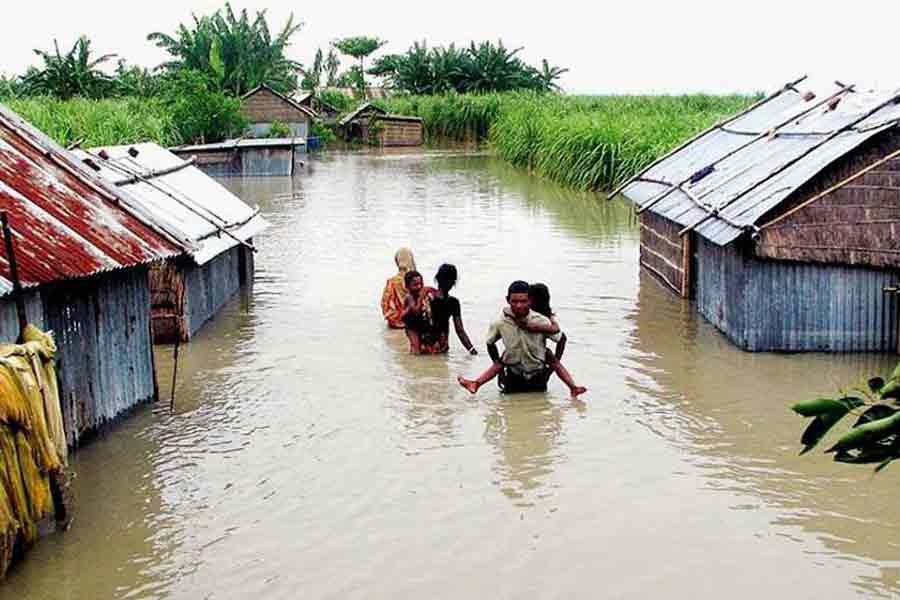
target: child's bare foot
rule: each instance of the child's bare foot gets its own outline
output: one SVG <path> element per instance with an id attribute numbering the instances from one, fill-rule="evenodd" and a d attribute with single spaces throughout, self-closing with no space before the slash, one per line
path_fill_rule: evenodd
<path id="1" fill-rule="evenodd" d="M 478 390 L 479 387 L 477 382 L 473 380 L 469 380 L 462 377 L 463 376 L 458 376 L 457 379 L 458 383 L 470 393 L 474 395 Z"/>
<path id="2" fill-rule="evenodd" d="M 587 387 L 579 386 L 575 386 L 570 389 L 571 399 L 578 399 L 580 396 L 588 391 Z"/>

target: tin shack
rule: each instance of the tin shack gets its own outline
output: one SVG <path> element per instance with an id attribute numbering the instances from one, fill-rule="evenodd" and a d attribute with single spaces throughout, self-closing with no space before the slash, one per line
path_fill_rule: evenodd
<path id="1" fill-rule="evenodd" d="M 74 445 L 86 434 L 96 430 L 141 403 L 155 398 L 156 390 L 151 338 L 149 272 L 151 265 L 182 255 L 187 246 L 158 226 L 125 193 L 106 183 L 74 156 L 0 104 L 0 209 L 9 215 L 20 280 L 27 294 L 27 318 L 42 329 L 54 331 L 58 348 L 58 375 L 67 442 Z M 0 341 L 14 341 L 19 333 L 8 257 L 4 251 L 0 253 Z"/>
<path id="2" fill-rule="evenodd" d="M 156 144 L 146 144 L 101 148 L 77 152 L 79 157 L 98 168 L 101 176 L 119 189 L 124 189 L 142 208 L 177 237 L 188 240 L 194 248 L 189 253 L 154 265 L 150 271 L 150 289 L 154 342 L 165 343 L 187 341 L 231 299 L 245 283 L 252 282 L 254 269 L 253 238 L 265 230 L 269 224 L 260 216 L 258 208 L 252 208 L 213 179 L 202 172 L 189 160 L 184 160 Z"/>
<path id="3" fill-rule="evenodd" d="M 898 286 L 900 275 L 900 92 L 861 92 L 846 84 L 816 92 L 802 88 L 804 79 L 790 83 L 734 117 L 707 130 L 647 168 L 621 189 L 625 196 L 635 203 L 640 219 L 640 263 L 675 293 L 695 300 L 696 309 L 740 347 L 752 351 L 898 351 Z"/>
<path id="4" fill-rule="evenodd" d="M 349 141 L 357 140 L 385 147 L 408 146 L 421 146 L 424 142 L 424 124 L 420 117 L 389 114 L 379 107 L 370 103 L 365 103 L 339 121 L 339 127 L 345 139 Z"/>
<path id="5" fill-rule="evenodd" d="M 277 138 L 273 139 L 239 139 L 211 144 L 178 146 L 169 150 L 178 157 L 192 160 L 194 165 L 207 175 L 221 177 L 266 176 L 294 176 L 303 166 L 307 151 L 306 139 L 292 138 Z"/>
<path id="6" fill-rule="evenodd" d="M 291 98 L 280 93 L 267 85 L 262 84 L 244 95 L 241 100 L 241 112 L 248 122 L 251 137 L 269 137 L 273 123 L 280 123 L 288 127 L 294 137 L 304 139 L 308 137 L 312 121 L 316 116 L 315 112 L 309 107 L 303 105 Z"/>

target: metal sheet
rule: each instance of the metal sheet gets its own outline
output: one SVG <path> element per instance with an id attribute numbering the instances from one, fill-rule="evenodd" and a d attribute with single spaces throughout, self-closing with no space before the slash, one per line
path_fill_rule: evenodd
<path id="1" fill-rule="evenodd" d="M 62 280 L 85 277 L 111 270 L 140 265 L 181 254 L 184 248 L 149 221 L 144 220 L 131 210 L 128 195 L 103 182 L 75 157 L 0 104 L 0 207 L 8 213 L 16 244 L 20 278 L 25 287 Z M 0 256 L 0 296 L 11 289 L 8 261 L 3 252 Z"/>
<path id="2" fill-rule="evenodd" d="M 801 91 L 789 91 L 737 118 L 726 127 L 712 130 L 643 173 L 640 178 L 679 184 L 714 163 L 714 169 L 706 176 L 683 186 L 688 194 L 676 189 L 647 209 L 686 227 L 697 225 L 697 233 L 720 246 L 730 243 L 766 213 L 776 207 L 795 191 L 829 166 L 875 135 L 897 125 L 900 120 L 900 104 L 889 103 L 864 119 L 859 119 L 898 93 L 850 93 L 843 95 L 835 110 L 820 107 L 805 114 L 818 100 L 804 100 Z M 639 180 L 626 187 L 622 192 L 639 206 L 655 200 L 667 187 L 662 184 Z M 777 130 L 777 134 L 764 137 L 742 148 L 757 136 L 789 121 L 793 121 Z M 852 128 L 836 136 L 829 135 L 857 121 Z"/>
<path id="3" fill-rule="evenodd" d="M 91 158 L 100 168 L 99 175 L 119 188 L 124 188 L 135 201 L 158 222 L 162 223 L 173 236 L 190 241 L 193 247 L 191 254 L 197 264 L 202 265 L 221 253 L 264 231 L 269 225 L 255 210 L 195 166 L 185 166 L 185 161 L 166 149 L 152 143 L 99 148 L 75 153 L 81 158 Z M 131 183 L 137 175 L 147 179 Z M 179 169 L 157 176 L 153 173 L 172 170 Z M 97 157 L 102 150 L 109 159 Z"/>

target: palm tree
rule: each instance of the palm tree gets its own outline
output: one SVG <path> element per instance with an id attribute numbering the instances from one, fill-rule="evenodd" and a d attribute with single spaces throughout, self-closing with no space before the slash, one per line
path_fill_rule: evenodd
<path id="1" fill-rule="evenodd" d="M 31 68 L 23 78 L 23 85 L 29 94 L 39 95 L 44 94 L 66 99 L 78 96 L 92 98 L 103 97 L 112 87 L 112 79 L 98 68 L 115 57 L 115 54 L 108 54 L 95 58 L 91 56 L 91 41 L 85 36 L 80 36 L 68 53 L 61 53 L 57 40 L 54 40 L 54 52 L 47 52 L 37 49 L 33 50 L 43 61 L 43 68 Z"/>
<path id="2" fill-rule="evenodd" d="M 303 22 L 295 22 L 292 14 L 281 30 L 273 36 L 267 23 L 265 10 L 256 13 L 252 20 L 245 8 L 237 16 L 228 2 L 224 8 L 209 16 L 198 17 L 194 14 L 192 27 L 180 24 L 174 35 L 157 32 L 151 33 L 147 38 L 168 52 L 174 59 L 159 66 L 170 71 L 192 69 L 206 74 L 219 84 L 222 89 L 232 94 L 240 95 L 264 83 L 284 93 L 290 93 L 297 88 L 297 76 L 303 66 L 284 56 L 291 39 L 303 26 Z"/>
<path id="3" fill-rule="evenodd" d="M 537 72 L 537 76 L 544 90 L 558 92 L 562 90 L 556 82 L 562 75 L 569 71 L 569 68 L 551 67 L 546 59 L 542 59 L 542 68 Z"/>

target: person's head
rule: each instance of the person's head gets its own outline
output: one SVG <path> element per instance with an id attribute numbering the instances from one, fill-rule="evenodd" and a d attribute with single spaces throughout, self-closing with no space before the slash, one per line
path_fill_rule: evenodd
<path id="1" fill-rule="evenodd" d="M 530 305 L 531 309 L 549 318 L 554 314 L 550 305 L 550 295 L 548 287 L 542 283 L 536 283 L 529 286 Z"/>
<path id="2" fill-rule="evenodd" d="M 420 273 L 414 270 L 410 270 L 404 274 L 404 283 L 407 290 L 415 296 L 417 296 L 423 287 L 423 279 Z"/>
<path id="3" fill-rule="evenodd" d="M 458 278 L 458 273 L 455 265 L 445 263 L 440 266 L 435 276 L 435 280 L 440 290 L 444 293 L 449 293 L 456 283 Z"/>
<path id="4" fill-rule="evenodd" d="M 415 271 L 416 267 L 412 251 L 408 248 L 402 246 L 395 254 L 395 263 L 397 266 L 400 273 L 404 274 L 410 271 Z"/>
<path id="5" fill-rule="evenodd" d="M 514 316 L 519 317 L 523 317 L 527 315 L 530 309 L 529 284 L 524 281 L 518 280 L 511 283 L 508 289 L 507 297 L 507 301 Z"/>

